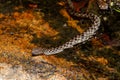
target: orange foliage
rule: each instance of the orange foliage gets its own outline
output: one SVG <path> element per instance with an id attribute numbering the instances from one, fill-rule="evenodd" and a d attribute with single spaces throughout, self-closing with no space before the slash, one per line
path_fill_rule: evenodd
<path id="1" fill-rule="evenodd" d="M 36 4 L 29 4 L 29 7 L 32 8 L 37 8 L 39 6 Z"/>
<path id="2" fill-rule="evenodd" d="M 0 53 L 4 52 L 3 51 L 15 53 L 23 53 L 24 51 L 29 52 L 31 51 L 26 49 L 29 48 L 31 46 L 32 46 L 29 42 L 29 40 L 24 39 L 20 38 L 16 38 L 12 36 L 5 35 L 1 35 L 0 38 L 1 38 L 0 41 L 0 45 L 1 45 L 0 49 Z"/>
<path id="3" fill-rule="evenodd" d="M 65 9 L 61 9 L 60 12 L 62 15 L 68 19 L 68 21 L 67 21 L 69 26 L 73 26 L 71 27 L 76 28 L 81 34 L 84 30 L 78 25 L 77 26 L 78 20 L 73 20 L 70 16 Z"/>
<path id="4" fill-rule="evenodd" d="M 4 16 L 1 12 L 0 14 L 0 18 L 3 18 Z"/>
<path id="5" fill-rule="evenodd" d="M 108 60 L 103 57 L 100 57 L 90 56 L 87 58 L 91 61 L 96 61 L 103 65 L 107 65 L 108 64 Z"/>
<path id="6" fill-rule="evenodd" d="M 14 9 L 17 10 L 22 9 L 24 7 L 22 6 L 15 6 Z"/>
<path id="7" fill-rule="evenodd" d="M 52 56 L 44 56 L 46 55 L 43 56 L 44 60 L 46 60 L 54 64 L 59 67 L 60 66 L 61 67 L 65 67 L 69 68 L 74 65 L 77 65 L 72 62 L 69 62 L 62 58 L 55 57 L 54 55 Z"/>
<path id="8" fill-rule="evenodd" d="M 56 3 L 62 6 L 66 5 L 65 4 L 65 2 L 61 2 L 63 1 Z"/>
<path id="9" fill-rule="evenodd" d="M 108 60 L 102 57 L 100 58 L 98 58 L 95 60 L 104 65 L 106 65 L 108 64 Z"/>
<path id="10" fill-rule="evenodd" d="M 79 12 L 81 8 L 83 8 L 87 2 L 86 1 L 74 2 L 73 0 L 73 5 L 75 9 L 75 11 Z"/>
<path id="11" fill-rule="evenodd" d="M 23 12 L 22 14 L 18 12 L 14 12 L 13 15 L 14 18 L 17 19 L 27 18 L 28 19 L 33 19 L 34 17 L 31 11 L 26 11 L 28 12 Z"/>
<path id="12" fill-rule="evenodd" d="M 19 12 L 15 12 L 14 11 L 13 16 L 15 19 L 19 19 L 20 15 L 20 13 Z"/>
<path id="13" fill-rule="evenodd" d="M 98 39 L 94 38 L 92 40 L 92 45 L 97 46 L 95 47 L 100 47 L 104 46 Z"/>
<path id="14" fill-rule="evenodd" d="M 73 18 L 71 17 L 70 16 L 65 9 L 61 9 L 60 11 L 60 15 L 61 14 L 66 18 L 69 20 L 71 20 Z"/>
<path id="15" fill-rule="evenodd" d="M 0 29 L 0 53 L 4 52 L 4 51 L 8 52 L 17 53 L 22 53 L 26 52 L 30 53 L 32 49 L 34 46 L 31 42 L 31 41 L 33 38 L 32 34 L 36 34 L 39 37 L 44 34 L 44 35 L 53 36 L 57 35 L 58 33 L 58 32 L 51 28 L 49 24 L 47 23 L 49 22 L 45 22 L 42 17 L 40 12 L 36 13 L 34 13 L 30 10 L 27 10 L 25 11 L 21 13 L 22 12 L 17 12 L 17 11 L 13 13 L 11 14 L 13 15 L 6 15 L 0 14 L 0 18 L 5 17 L 5 20 L 4 18 L 2 22 L 1 20 Z"/>

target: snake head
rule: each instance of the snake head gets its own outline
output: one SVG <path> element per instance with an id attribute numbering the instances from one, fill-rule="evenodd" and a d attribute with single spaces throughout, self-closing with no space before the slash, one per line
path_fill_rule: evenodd
<path id="1" fill-rule="evenodd" d="M 44 53 L 44 49 L 39 47 L 40 48 L 34 48 L 32 51 L 32 56 L 36 56 Z"/>

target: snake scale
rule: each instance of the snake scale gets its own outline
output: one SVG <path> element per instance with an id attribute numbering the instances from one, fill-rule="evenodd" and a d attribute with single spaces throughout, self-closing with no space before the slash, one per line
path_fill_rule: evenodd
<path id="1" fill-rule="evenodd" d="M 38 55 L 42 54 L 49 55 L 56 54 L 62 52 L 64 49 L 71 48 L 75 45 L 79 43 L 85 42 L 86 41 L 93 37 L 96 33 L 96 32 L 99 28 L 100 24 L 100 18 L 96 15 L 92 13 L 83 13 L 75 12 L 73 5 L 71 0 L 67 0 L 67 2 L 68 4 L 71 9 L 68 10 L 71 16 L 72 15 L 73 15 L 79 18 L 79 17 L 86 18 L 90 19 L 91 20 L 93 24 L 90 26 L 92 27 L 90 27 L 85 31 L 81 34 L 77 35 L 73 38 L 64 44 L 60 46 L 56 47 L 48 48 L 50 49 L 40 47 L 34 48 L 32 51 L 32 55 Z"/>

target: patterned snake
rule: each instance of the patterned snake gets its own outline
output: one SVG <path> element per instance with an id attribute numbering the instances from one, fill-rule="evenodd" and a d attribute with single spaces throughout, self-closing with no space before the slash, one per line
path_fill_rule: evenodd
<path id="1" fill-rule="evenodd" d="M 90 26 L 92 27 L 90 27 L 85 31 L 83 33 L 76 36 L 64 44 L 60 46 L 51 48 L 50 49 L 38 47 L 33 49 L 32 51 L 32 55 L 38 55 L 42 54 L 49 55 L 56 54 L 63 51 L 65 49 L 70 48 L 79 43 L 85 42 L 86 41 L 93 37 L 96 33 L 96 32 L 99 28 L 100 24 L 100 18 L 96 15 L 92 13 L 82 13 L 84 14 L 77 12 L 75 12 L 73 5 L 71 0 L 67 0 L 67 2 L 69 6 L 71 9 L 69 9 L 70 16 L 71 15 L 73 15 L 79 18 L 79 17 L 86 18 L 90 19 L 91 20 L 93 24 Z"/>

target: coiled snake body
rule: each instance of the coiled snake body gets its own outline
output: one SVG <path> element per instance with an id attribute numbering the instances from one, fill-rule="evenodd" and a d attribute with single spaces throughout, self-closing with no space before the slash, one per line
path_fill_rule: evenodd
<path id="1" fill-rule="evenodd" d="M 81 43 L 85 41 L 90 39 L 90 38 L 94 36 L 100 25 L 100 19 L 97 15 L 90 13 L 85 13 L 83 14 L 78 12 L 74 12 L 73 7 L 71 0 L 67 0 L 68 3 L 70 8 L 71 8 L 69 11 L 71 15 L 73 15 L 77 17 L 89 18 L 93 23 L 91 27 L 90 27 L 84 32 L 83 33 L 76 36 L 75 37 L 64 44 L 60 46 L 54 48 L 50 48 L 50 49 L 38 47 L 39 48 L 34 48 L 32 51 L 32 55 L 37 55 L 41 54 L 50 55 L 55 54 L 61 52 L 65 49 L 70 48 L 79 43 Z"/>

